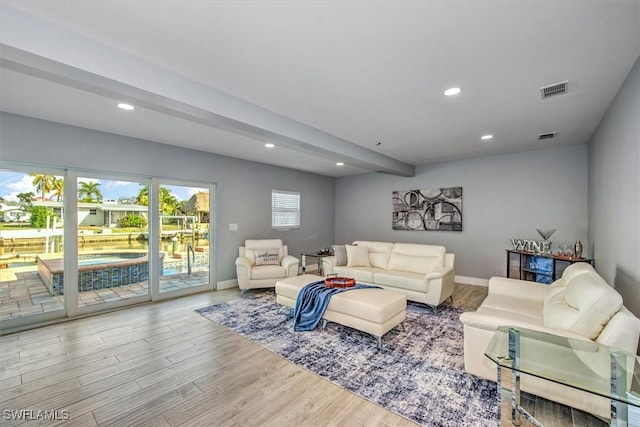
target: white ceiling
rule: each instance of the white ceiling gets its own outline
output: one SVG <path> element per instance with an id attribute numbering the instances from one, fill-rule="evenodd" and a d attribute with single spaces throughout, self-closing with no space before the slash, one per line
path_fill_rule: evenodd
<path id="1" fill-rule="evenodd" d="M 323 2 L 259 1 L 232 2 L 222 1 L 30 1 L 0 1 L 0 36 L 2 55 L 0 107 L 3 111 L 332 176 L 341 176 L 374 171 L 410 175 L 414 165 L 587 142 L 640 53 L 640 1 L 621 1 L 327 1 Z M 568 79 L 569 94 L 542 100 L 539 87 Z M 129 114 L 114 108 L 115 100 L 134 100 L 138 108 Z M 459 97 L 447 98 L 441 92 L 454 85 L 464 88 Z M 557 139 L 541 142 L 536 135 L 557 130 Z M 480 141 L 481 134 L 495 134 L 493 141 Z M 273 150 L 263 148 L 267 139 L 278 145 Z"/>

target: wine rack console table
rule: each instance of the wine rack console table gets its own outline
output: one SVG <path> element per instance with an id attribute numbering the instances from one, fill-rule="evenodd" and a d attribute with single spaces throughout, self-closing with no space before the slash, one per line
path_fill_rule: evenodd
<path id="1" fill-rule="evenodd" d="M 533 252 L 513 250 L 507 249 L 507 261 L 506 265 L 507 271 L 506 277 L 549 284 L 560 278 L 561 274 L 568 265 L 578 262 L 587 262 L 594 266 L 594 260 L 589 258 L 560 256 L 551 254 L 541 254 Z M 512 269 L 511 265 L 512 261 L 516 261 L 518 276 L 512 275 Z"/>

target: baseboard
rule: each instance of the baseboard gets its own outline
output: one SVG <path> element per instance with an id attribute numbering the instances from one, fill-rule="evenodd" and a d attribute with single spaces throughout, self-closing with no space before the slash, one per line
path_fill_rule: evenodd
<path id="1" fill-rule="evenodd" d="M 483 286 L 488 286 L 489 279 L 476 278 L 474 277 L 460 276 L 456 275 L 455 277 L 455 281 L 456 283 L 472 285 Z"/>
<path id="2" fill-rule="evenodd" d="M 219 290 L 228 289 L 236 287 L 238 287 L 238 283 L 236 278 L 231 280 L 221 281 L 217 282 L 217 284 L 216 289 Z"/>

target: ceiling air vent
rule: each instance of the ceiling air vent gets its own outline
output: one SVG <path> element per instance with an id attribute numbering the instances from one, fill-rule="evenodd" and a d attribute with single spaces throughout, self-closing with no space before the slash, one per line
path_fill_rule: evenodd
<path id="1" fill-rule="evenodd" d="M 568 81 L 561 82 L 546 86 L 540 88 L 542 99 L 548 98 L 552 96 L 560 95 L 568 93 Z"/>
<path id="2" fill-rule="evenodd" d="M 546 133 L 540 134 L 538 136 L 538 140 L 546 140 L 554 138 L 557 134 L 557 132 L 548 132 L 550 133 Z"/>

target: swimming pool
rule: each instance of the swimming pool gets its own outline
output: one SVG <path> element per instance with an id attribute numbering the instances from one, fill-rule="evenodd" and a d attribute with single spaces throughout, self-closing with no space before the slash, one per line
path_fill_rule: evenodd
<path id="1" fill-rule="evenodd" d="M 80 254 L 78 261 L 78 291 L 80 292 L 110 288 L 145 282 L 148 280 L 149 261 L 147 252 L 120 252 L 112 253 Z M 62 258 L 44 259 L 37 257 L 38 273 L 52 295 L 64 295 L 64 262 Z M 160 254 L 161 269 L 164 254 Z"/>

